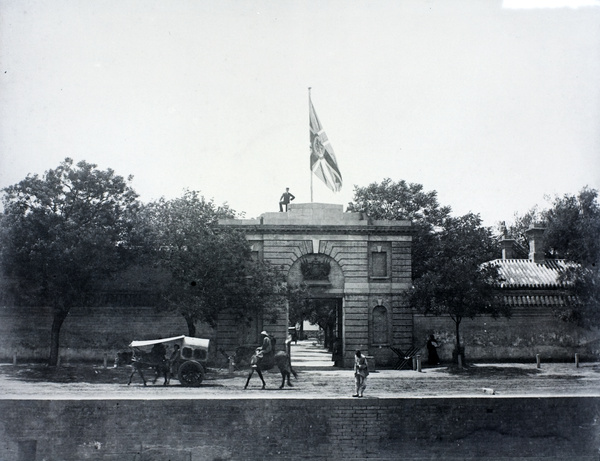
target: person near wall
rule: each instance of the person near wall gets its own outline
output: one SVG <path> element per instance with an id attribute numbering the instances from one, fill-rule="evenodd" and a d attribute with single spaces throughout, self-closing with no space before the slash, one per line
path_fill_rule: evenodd
<path id="1" fill-rule="evenodd" d="M 337 367 L 342 367 L 343 365 L 343 354 L 342 341 L 337 336 L 333 342 L 332 359 L 333 363 L 334 361 L 334 366 Z"/>
<path id="2" fill-rule="evenodd" d="M 440 365 L 440 360 L 437 352 L 437 348 L 439 345 L 433 334 L 431 334 L 427 342 L 428 358 L 428 365 Z"/>
<path id="3" fill-rule="evenodd" d="M 295 196 L 291 193 L 289 192 L 289 188 L 286 188 L 285 192 L 282 195 L 279 202 L 279 211 L 283 213 L 283 207 L 285 204 L 285 210 L 287 213 L 289 203 L 295 199 Z"/>
<path id="4" fill-rule="evenodd" d="M 366 380 L 369 374 L 367 361 L 366 357 L 362 354 L 360 350 L 355 351 L 354 375 L 355 379 L 355 393 L 352 397 L 363 397 L 363 394 L 366 387 Z"/>

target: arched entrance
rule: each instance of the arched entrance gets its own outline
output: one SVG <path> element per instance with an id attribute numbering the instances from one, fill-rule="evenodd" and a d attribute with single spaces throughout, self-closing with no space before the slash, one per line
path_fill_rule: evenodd
<path id="1" fill-rule="evenodd" d="M 233 219 L 219 221 L 220 225 L 242 230 L 246 235 L 256 259 L 271 263 L 287 277 L 288 286 L 303 286 L 307 293 L 306 298 L 325 305 L 335 311 L 335 336 L 341 336 L 343 346 L 343 362 L 346 367 L 353 366 L 353 351 L 360 349 L 375 357 L 377 364 L 390 364 L 396 357 L 390 347 L 405 348 L 413 344 L 413 311 L 403 302 L 402 293 L 411 288 L 411 244 L 413 231 L 410 221 L 373 221 L 362 213 L 344 212 L 342 205 L 315 203 L 292 203 L 287 213 L 276 212 L 264 213 L 259 218 L 250 220 Z M 281 306 L 280 315 L 266 327 L 278 337 L 285 337 L 289 329 L 288 302 Z"/>
<path id="2" fill-rule="evenodd" d="M 307 320 L 318 325 L 323 330 L 323 347 L 333 353 L 335 348 L 343 358 L 344 330 L 344 314 L 343 310 L 344 282 L 344 275 L 340 266 L 335 259 L 327 255 L 314 253 L 302 255 L 292 264 L 288 273 L 288 285 L 298 293 L 294 305 L 290 304 L 290 318 L 295 317 L 301 320 Z"/>

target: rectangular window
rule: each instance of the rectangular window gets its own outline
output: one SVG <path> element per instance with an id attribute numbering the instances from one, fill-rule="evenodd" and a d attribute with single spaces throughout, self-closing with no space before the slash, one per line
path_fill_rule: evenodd
<path id="1" fill-rule="evenodd" d="M 381 251 L 383 252 L 376 252 L 372 253 L 372 277 L 388 277 L 388 269 L 387 252 Z"/>

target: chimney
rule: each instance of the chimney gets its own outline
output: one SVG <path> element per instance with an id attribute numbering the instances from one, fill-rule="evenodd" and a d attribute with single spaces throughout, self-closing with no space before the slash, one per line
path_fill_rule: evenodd
<path id="1" fill-rule="evenodd" d="M 538 263 L 543 263 L 545 259 L 544 250 L 544 244 L 543 239 L 545 228 L 538 224 L 531 224 L 529 228 L 525 233 L 528 239 L 529 243 L 529 260 Z"/>
<path id="2" fill-rule="evenodd" d="M 502 253 L 502 259 L 505 260 L 510 259 L 514 259 L 514 246 L 515 240 L 513 239 L 507 238 L 505 237 L 500 240 L 500 242 Z"/>

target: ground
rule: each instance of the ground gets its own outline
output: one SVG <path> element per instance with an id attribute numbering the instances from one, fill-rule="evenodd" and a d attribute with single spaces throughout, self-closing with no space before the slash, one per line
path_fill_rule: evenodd
<path id="1" fill-rule="evenodd" d="M 131 369 L 127 367 L 105 367 L 101 364 L 68 363 L 58 368 L 37 364 L 0 364 L 0 399 L 196 399 L 200 398 L 221 399 L 250 398 L 353 398 L 353 372 L 348 369 L 336 369 L 331 366 L 330 354 L 308 340 L 292 346 L 293 364 L 298 373 L 298 379 L 291 378 L 293 386 L 278 390 L 282 376 L 276 371 L 265 372 L 267 389 L 262 391 L 260 379 L 254 375 L 247 390 L 243 389 L 249 369 L 234 370 L 231 375 L 226 367 L 209 369 L 201 386 L 196 388 L 182 387 L 175 378 L 168 386 L 163 386 L 163 378 L 144 388 L 139 377 L 135 375 L 131 386 L 127 385 Z M 578 368 L 574 363 L 542 363 L 539 368 L 535 363 L 475 363 L 463 369 L 444 364 L 434 368 L 425 367 L 420 371 L 383 369 L 370 374 L 365 397 L 377 398 L 420 397 L 486 397 L 493 398 L 527 396 L 600 396 L 600 363 L 580 363 Z"/>

